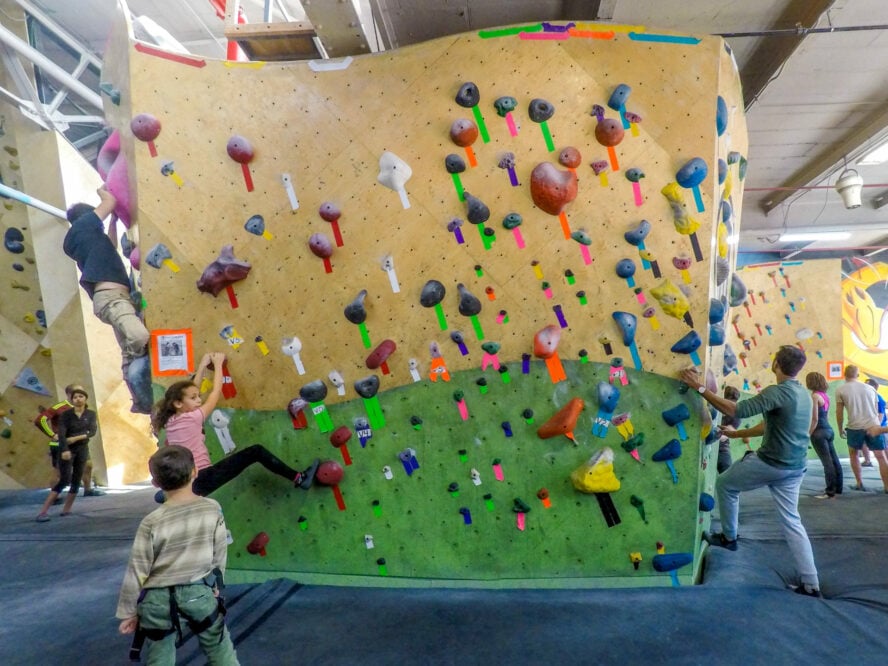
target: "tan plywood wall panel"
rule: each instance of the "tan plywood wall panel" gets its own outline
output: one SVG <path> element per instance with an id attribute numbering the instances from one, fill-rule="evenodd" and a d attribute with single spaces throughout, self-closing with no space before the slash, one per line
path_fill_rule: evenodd
<path id="1" fill-rule="evenodd" d="M 504 31 L 449 37 L 394 52 L 362 57 L 316 72 L 309 63 L 226 63 L 169 54 L 135 43 L 120 60 L 109 51 L 108 62 L 129 61 L 128 82 L 111 81 L 128 96 L 110 114 L 132 159 L 142 283 L 149 329 L 191 329 L 196 358 L 210 349 L 226 349 L 237 395 L 222 402 L 238 445 L 259 441 L 287 460 L 330 456 L 329 436 L 317 422 L 294 432 L 284 409 L 308 382 L 324 380 L 331 417 L 351 424 L 361 406 L 352 384 L 373 373 L 381 380 L 380 401 L 388 422 L 357 455 L 342 484 L 346 500 L 333 511 L 325 488 L 284 496 L 283 484 L 254 468 L 217 491 L 234 539 L 228 569 L 259 578 L 285 574 L 308 580 L 378 575 L 378 550 L 369 558 L 364 539 L 372 499 L 396 508 L 395 519 L 373 527 L 402 579 L 494 581 L 516 578 L 556 581 L 593 578 L 663 584 L 649 563 L 659 540 L 694 560 L 690 581 L 700 567 L 701 492 L 712 492 L 712 465 L 706 465 L 699 395 L 682 393 L 674 374 L 691 361 L 721 367 L 721 346 L 707 352 L 710 300 L 728 294 L 725 271 L 716 272 L 717 258 L 731 265 L 726 229 L 738 226 L 737 214 L 721 226 L 725 204 L 741 197 L 746 137 L 738 77 L 720 39 L 615 30 L 609 34 L 533 34 Z M 693 409 L 677 477 L 660 465 L 640 465 L 618 440 L 628 438 L 597 403 L 621 376 L 608 373 L 619 356 L 629 372 L 621 407 L 649 437 L 646 458 L 683 432 L 663 414 L 673 406 Z M 628 490 L 614 499 L 624 517 L 618 531 L 589 520 L 588 505 L 570 484 L 570 471 L 605 444 L 618 449 L 615 463 Z M 567 146 L 579 150 L 578 193 L 562 220 L 533 203 L 530 173 L 543 162 L 572 177 L 557 160 Z M 449 153 L 471 160 L 448 136 L 457 119 L 482 120 L 454 100 L 467 81 L 480 91 L 480 112 L 486 131 L 471 147 L 478 162 L 454 179 L 444 166 Z M 480 536 L 473 548 L 454 548 L 450 484 L 458 479 L 468 486 L 468 470 L 456 466 L 470 460 L 491 483 L 462 491 L 466 510 L 489 512 L 487 528 L 459 519 L 460 530 Z M 564 440 L 541 443 L 523 406 L 536 408 L 540 423 L 576 394 L 590 403 L 577 425 L 576 447 Z M 227 244 L 251 272 L 215 297 L 197 290 L 196 281 Z M 531 364 L 534 335 L 548 324 L 558 327 L 567 376 L 553 387 L 542 363 Z M 512 527 L 516 510 L 485 508 L 481 492 L 505 507 L 525 495 L 537 499 L 543 482 L 564 514 L 536 512 L 527 531 Z M 612 154 L 594 138 L 599 115 L 621 125 L 620 111 L 606 105 L 621 83 L 631 87 L 625 136 Z M 341 246 L 335 247 L 328 266 L 308 249 L 312 234 L 336 235 L 318 211 L 328 201 L 340 208 Z M 490 391 L 477 382 L 482 341 L 501 344 L 497 356 L 519 381 L 488 379 Z M 402 196 L 378 182 L 380 157 L 390 150 L 413 169 Z M 709 169 L 697 192 L 679 187 L 660 193 L 694 157 Z M 370 349 L 388 339 L 397 344 L 386 375 L 365 365 Z M 161 127 L 151 144 L 134 138 L 129 120 L 141 113 L 156 117 Z M 260 562 L 242 547 L 261 529 L 281 545 Z M 470 225 L 459 185 L 490 207 L 489 220 Z M 430 343 L 439 343 L 453 383 L 430 381 Z M 419 301 L 428 280 L 438 280 L 447 288 L 440 315 Z M 229 157 L 225 145 L 236 135 L 252 143 L 254 156 L 246 168 Z M 343 310 L 365 289 L 366 332 L 347 320 Z M 420 448 L 421 478 L 400 470 L 402 446 Z M 620 311 L 637 318 L 634 345 L 628 348 L 612 315 Z M 474 318 L 459 313 L 459 284 L 478 299 L 482 308 Z M 544 126 L 530 120 L 528 106 L 541 98 L 556 110 Z M 502 95 L 515 97 L 514 133 L 492 103 Z M 704 342 L 694 355 L 671 352 L 672 345 L 693 334 Z M 489 458 L 507 457 L 516 474 L 500 482 Z M 644 255 L 624 235 L 649 222 Z M 169 248 L 173 262 L 151 266 L 147 259 L 159 243 Z M 285 337 L 301 340 L 299 364 L 280 350 Z M 346 390 L 341 398 L 327 379 L 334 369 L 344 376 Z M 547 533 L 551 563 L 530 555 Z M 623 259 L 634 263 L 633 284 L 616 273 Z M 465 385 L 466 415 L 452 423 L 458 397 Z M 500 163 L 506 152 L 515 155 L 514 182 Z M 512 212 L 523 218 L 518 234 L 502 225 Z M 260 215 L 267 234 L 251 233 L 244 224 Z M 640 547 L 646 567 L 634 569 L 627 555 Z M 725 101 L 722 134 L 717 131 L 717 97 Z M 653 522 L 637 510 L 637 494 L 646 498 Z M 220 459 L 218 441 L 207 431 L 211 457 Z M 423 543 L 440 556 L 439 563 L 417 550 Z M 457 235 L 449 225 L 455 217 L 464 221 Z M 155 377 L 156 385 L 167 386 L 175 377 Z M 459 330 L 467 352 L 450 338 Z M 409 359 L 417 359 L 419 373 L 411 376 Z M 696 236 L 677 232 L 687 223 Z"/>
<path id="2" fill-rule="evenodd" d="M 782 344 L 797 345 L 804 349 L 808 358 L 804 372 L 816 371 L 828 377 L 827 362 L 843 360 L 841 315 L 842 311 L 841 291 L 823 287 L 841 281 L 841 260 L 817 260 L 804 262 L 787 262 L 745 267 L 737 272 L 749 291 L 745 303 L 730 310 L 729 343 L 738 356 L 737 369 L 725 378 L 728 383 L 752 392 L 773 382 L 773 374 L 770 370 L 773 355 Z"/>
<path id="3" fill-rule="evenodd" d="M 638 315 L 638 353 L 643 369 L 670 375 L 688 359 L 668 350 L 691 329 L 685 321 L 657 312 L 658 330 L 640 316 L 643 309 L 625 281 L 614 274 L 617 261 L 628 257 L 637 263 L 636 283 L 646 292 L 666 279 L 688 290 L 693 324 L 705 341 L 715 212 L 720 195 L 715 176 L 715 88 L 736 75 L 723 72 L 722 42 L 710 38 L 693 45 L 638 43 L 619 33 L 611 40 L 575 39 L 559 42 L 480 38 L 477 34 L 441 39 L 397 52 L 357 58 L 342 71 L 313 72 L 306 63 L 237 65 L 202 60 L 178 61 L 132 51 L 132 111 L 154 115 L 162 125 L 153 159 L 145 143 L 134 141 L 142 257 L 158 242 L 167 245 L 180 272 L 142 266 L 150 328 L 193 328 L 198 352 L 226 345 L 219 332 L 231 325 L 246 342 L 231 353 L 238 407 L 283 408 L 302 385 L 337 368 L 349 382 L 368 373 L 359 331 L 343 317 L 343 308 L 366 288 L 367 328 L 374 346 L 388 337 L 398 343 L 386 388 L 411 382 L 406 361 L 415 357 L 427 369 L 429 342 L 438 341 L 452 371 L 469 367 L 446 337 L 453 328 L 474 339 L 472 323 L 457 313 L 457 282 L 482 300 L 481 327 L 487 339 L 502 343 L 502 357 L 516 360 L 529 351 L 534 332 L 556 321 L 552 308 L 558 304 L 570 328 L 561 341 L 560 355 L 574 359 L 583 348 L 592 360 L 608 360 L 599 338 L 620 339 L 610 314 L 621 309 Z M 453 101 L 458 88 L 467 80 L 476 83 L 491 141 L 473 145 L 479 164 L 461 175 L 463 187 L 489 205 L 496 240 L 488 251 L 470 223 L 461 227 L 466 243 L 457 244 L 446 223 L 467 213 L 443 164 L 447 153 L 465 154 L 448 139 L 451 122 L 473 114 Z M 535 208 L 529 192 L 530 172 L 539 162 L 555 162 L 559 151 L 568 145 L 580 149 L 579 195 L 566 209 L 571 231 L 583 229 L 591 236 L 591 265 L 585 265 L 580 244 L 564 237 L 558 218 Z M 711 168 L 700 192 L 706 212 L 696 214 L 690 189 L 682 196 L 702 224 L 696 234 L 705 254 L 683 274 L 671 264 L 674 256 L 694 256 L 688 237 L 676 234 L 668 201 L 658 192 L 684 163 L 699 155 Z M 604 105 L 619 83 L 632 84 L 627 108 L 643 117 L 635 137 L 629 130 L 617 150 L 621 171 L 606 173 L 607 185 L 588 165 L 608 156 L 595 140 L 592 104 Z M 234 245 L 234 256 L 253 265 L 248 277 L 234 285 L 239 307 L 232 308 L 224 292 L 215 298 L 198 292 L 194 284 L 225 243 Z M 312 233 L 333 234 L 317 210 L 327 200 L 340 205 L 343 247 L 335 249 L 329 275 L 307 246 Z M 404 209 L 396 193 L 376 183 L 379 157 L 389 149 L 414 169 L 406 188 L 411 208 Z M 420 289 L 429 278 L 441 281 L 448 290 L 443 305 L 451 330 L 440 332 L 433 311 L 419 307 Z M 642 269 L 637 250 L 622 238 L 643 219 L 654 226 L 645 244 L 659 262 L 661 279 Z M 235 134 L 247 138 L 256 151 L 248 170 L 256 189 L 248 193 L 241 167 L 226 155 L 226 142 Z M 543 97 L 556 107 L 549 125 L 556 150 L 548 152 L 540 126 L 526 116 L 530 99 Z M 511 138 L 505 120 L 497 116 L 491 102 L 502 94 L 516 97 L 518 136 Z M 297 375 L 292 360 L 280 351 L 281 339 L 299 336 L 306 376 Z M 523 250 L 500 223 L 511 211 L 523 215 Z M 642 168 L 641 205 L 636 207 L 625 169 Z M 497 163 L 505 151 L 516 154 L 517 188 Z M 252 215 L 262 215 L 271 240 L 247 232 L 243 225 Z M 381 263 L 390 254 L 401 291 L 395 294 Z M 292 211 L 281 177 L 291 175 L 300 207 Z M 745 150 L 745 127 L 737 122 L 731 150 Z M 161 164 L 171 160 L 182 185 L 161 173 Z M 252 340 L 261 335 L 272 351 L 264 357 Z M 548 300 L 532 262 L 553 289 Z M 495 323 L 501 309 L 519 326 Z M 568 268 L 578 278 L 573 286 L 564 281 Z M 587 306 L 575 294 L 581 289 L 586 291 Z M 497 300 L 484 296 L 491 287 Z"/>

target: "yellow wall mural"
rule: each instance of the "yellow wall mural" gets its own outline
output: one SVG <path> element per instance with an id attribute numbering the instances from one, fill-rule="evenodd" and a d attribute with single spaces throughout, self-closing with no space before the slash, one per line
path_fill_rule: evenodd
<path id="1" fill-rule="evenodd" d="M 852 364 L 860 367 L 862 378 L 871 377 L 881 384 L 888 383 L 888 332 L 885 328 L 888 303 L 888 264 L 881 262 L 870 263 L 862 258 L 853 260 L 851 271 L 846 270 L 842 272 L 841 308 L 842 335 L 845 365 Z"/>

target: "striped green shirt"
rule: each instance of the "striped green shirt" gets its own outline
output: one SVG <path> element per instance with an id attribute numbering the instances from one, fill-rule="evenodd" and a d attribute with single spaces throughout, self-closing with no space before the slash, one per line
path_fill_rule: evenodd
<path id="1" fill-rule="evenodd" d="M 217 567 L 224 571 L 227 559 L 227 532 L 220 505 L 214 499 L 199 497 L 193 501 L 182 504 L 172 503 L 163 505 L 146 516 L 139 525 L 122 585 L 116 615 L 120 620 L 136 616 L 137 602 L 141 589 L 173 586 L 198 581 Z"/>

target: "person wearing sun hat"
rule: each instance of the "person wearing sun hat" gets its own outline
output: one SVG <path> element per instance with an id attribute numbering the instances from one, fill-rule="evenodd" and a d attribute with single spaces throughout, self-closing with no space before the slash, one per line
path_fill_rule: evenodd
<path id="1" fill-rule="evenodd" d="M 96 434 L 97 428 L 96 413 L 87 407 L 88 393 L 82 385 L 73 385 L 70 390 L 70 400 L 72 408 L 62 413 L 58 424 L 59 452 L 59 479 L 53 487 L 36 519 L 39 522 L 47 522 L 49 518 L 48 511 L 58 497 L 64 487 L 69 486 L 68 493 L 60 515 L 67 516 L 71 514 L 71 510 L 79 489 L 84 469 L 88 460 L 88 442 Z"/>

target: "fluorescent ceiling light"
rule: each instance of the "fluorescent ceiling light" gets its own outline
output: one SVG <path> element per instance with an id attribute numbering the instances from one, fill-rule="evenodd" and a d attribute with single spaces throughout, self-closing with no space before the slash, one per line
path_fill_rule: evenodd
<path id="1" fill-rule="evenodd" d="M 856 163 L 858 165 L 878 165 L 888 161 L 888 141 L 882 141 L 881 143 L 858 159 Z"/>
<path id="2" fill-rule="evenodd" d="M 851 232 L 841 232 L 835 231 L 825 232 L 815 232 L 787 233 L 783 234 L 778 238 L 779 242 L 819 241 L 828 241 L 845 240 L 851 237 Z"/>

